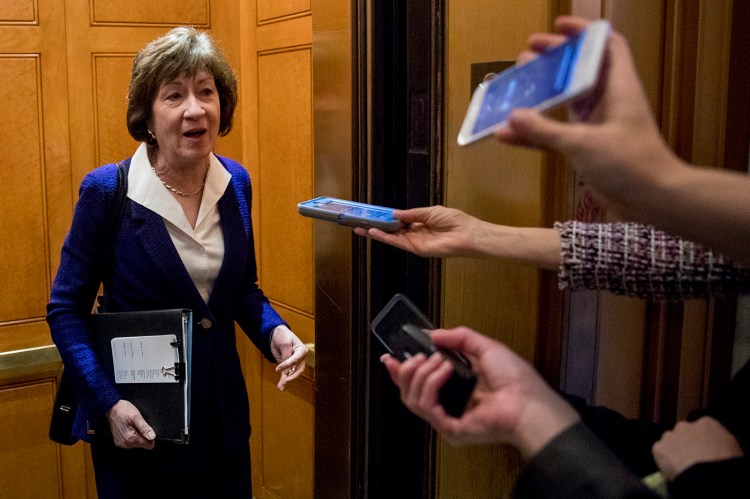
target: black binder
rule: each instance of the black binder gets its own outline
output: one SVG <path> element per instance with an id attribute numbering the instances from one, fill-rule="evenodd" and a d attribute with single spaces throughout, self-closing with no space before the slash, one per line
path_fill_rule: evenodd
<path id="1" fill-rule="evenodd" d="M 106 372 L 122 397 L 136 406 L 146 421 L 153 427 L 158 439 L 183 444 L 188 443 L 190 424 L 191 355 L 192 333 L 192 311 L 185 309 L 91 314 L 90 321 L 95 340 L 97 352 Z M 106 419 L 89 423 L 89 434 L 111 434 Z"/>

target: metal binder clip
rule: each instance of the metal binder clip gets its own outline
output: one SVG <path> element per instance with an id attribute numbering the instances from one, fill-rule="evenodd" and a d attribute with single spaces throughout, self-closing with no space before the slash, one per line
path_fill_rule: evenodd
<path id="1" fill-rule="evenodd" d="M 176 371 L 175 373 L 176 366 L 171 366 L 173 367 L 162 367 L 161 373 L 165 376 L 171 376 L 176 378 L 177 376 Z"/>

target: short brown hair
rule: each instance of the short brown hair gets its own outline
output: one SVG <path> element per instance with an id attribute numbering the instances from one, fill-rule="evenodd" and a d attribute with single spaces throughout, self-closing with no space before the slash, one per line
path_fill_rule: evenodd
<path id="1" fill-rule="evenodd" d="M 149 142 L 148 124 L 151 114 L 153 101 L 161 85 L 182 75 L 192 77 L 200 71 L 206 71 L 213 76 L 220 100 L 220 112 L 219 135 L 226 135 L 232 128 L 233 115 L 237 100 L 237 83 L 235 75 L 221 51 L 206 32 L 200 32 L 191 27 L 176 27 L 164 35 L 151 42 L 138 52 L 133 62 L 130 86 L 128 94 L 127 125 L 130 135 L 137 141 Z"/>

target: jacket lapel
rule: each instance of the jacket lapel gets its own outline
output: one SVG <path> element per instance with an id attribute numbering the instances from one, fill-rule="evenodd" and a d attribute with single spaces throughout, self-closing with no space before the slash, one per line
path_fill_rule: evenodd
<path id="1" fill-rule="evenodd" d="M 168 233 L 162 217 L 154 212 L 145 208 L 137 203 L 129 203 L 132 208 L 133 221 L 141 224 L 134 234 L 141 241 L 142 247 L 154 264 L 162 273 L 168 281 L 173 283 L 176 291 L 192 303 L 202 303 L 203 300 L 188 273 Z"/>
<path id="2" fill-rule="evenodd" d="M 243 276 L 248 256 L 248 234 L 244 226 L 244 222 L 240 213 L 237 197 L 233 183 L 230 182 L 218 203 L 225 249 L 223 262 L 208 303 L 232 293 L 231 290 L 235 289 Z"/>

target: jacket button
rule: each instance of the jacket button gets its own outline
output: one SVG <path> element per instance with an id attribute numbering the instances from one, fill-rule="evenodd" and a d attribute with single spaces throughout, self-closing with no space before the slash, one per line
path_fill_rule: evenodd
<path id="1" fill-rule="evenodd" d="M 211 328 L 213 324 L 211 320 L 207 318 L 203 317 L 199 322 L 200 326 L 204 329 L 206 329 L 206 330 Z"/>

